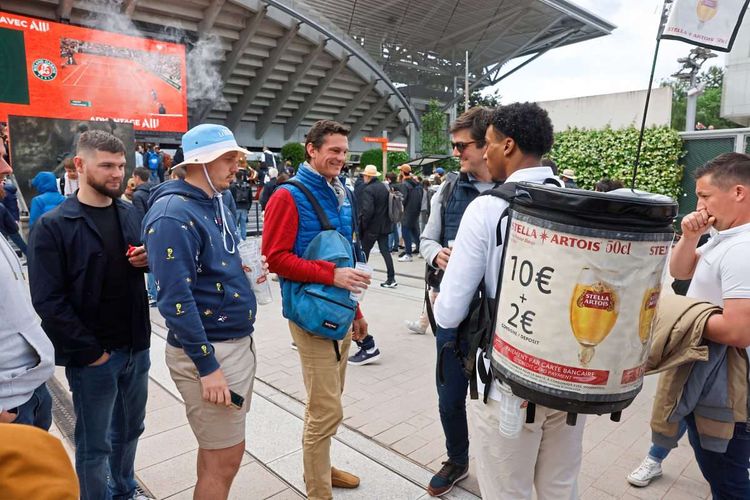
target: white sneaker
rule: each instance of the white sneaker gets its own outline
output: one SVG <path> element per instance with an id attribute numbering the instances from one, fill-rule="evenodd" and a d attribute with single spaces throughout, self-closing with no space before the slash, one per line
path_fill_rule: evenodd
<path id="1" fill-rule="evenodd" d="M 647 456 L 635 470 L 628 475 L 627 480 L 630 484 L 639 487 L 646 487 L 652 480 L 662 476 L 662 470 L 661 463 L 648 456 Z"/>
<path id="2" fill-rule="evenodd" d="M 426 327 L 423 328 L 420 324 L 419 321 L 405 321 L 407 327 L 412 333 L 421 334 L 425 334 L 426 332 Z"/>
<path id="3" fill-rule="evenodd" d="M 412 262 L 412 256 L 406 254 L 398 258 L 398 261 L 401 262 Z"/>

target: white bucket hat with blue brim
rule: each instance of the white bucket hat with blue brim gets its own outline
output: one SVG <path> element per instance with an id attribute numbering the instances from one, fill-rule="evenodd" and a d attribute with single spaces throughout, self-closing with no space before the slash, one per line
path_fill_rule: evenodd
<path id="1" fill-rule="evenodd" d="M 207 164 L 217 159 L 226 153 L 231 152 L 237 152 L 249 155 L 249 151 L 239 146 L 231 130 L 223 125 L 213 124 L 201 124 L 187 131 L 182 137 L 182 145 L 184 161 L 172 167 L 173 168 L 194 164 Z"/>

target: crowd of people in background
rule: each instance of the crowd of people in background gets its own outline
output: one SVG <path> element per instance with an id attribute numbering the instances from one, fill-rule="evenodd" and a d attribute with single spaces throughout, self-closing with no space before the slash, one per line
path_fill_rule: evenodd
<path id="1" fill-rule="evenodd" d="M 367 264 L 376 245 L 387 271 L 383 289 L 397 289 L 395 262 L 409 263 L 419 256 L 427 265 L 424 310 L 417 320 L 406 320 L 406 328 L 417 335 L 432 329 L 441 369 L 437 378 L 438 408 L 448 458 L 427 485 L 430 496 L 443 496 L 469 474 L 470 432 L 480 488 L 485 498 L 529 498 L 533 489 L 540 500 L 575 498 L 582 457 L 585 416 L 568 426 L 565 412 L 536 405 L 535 416 L 514 439 L 499 433 L 500 388 L 466 377 L 460 357 L 443 355 L 464 341 L 457 333 L 470 313 L 477 289 L 494 298 L 503 250 L 497 231 L 509 202 L 491 194 L 504 183 L 529 182 L 579 190 L 577 173 L 546 158 L 554 139 L 548 113 L 534 103 L 516 103 L 495 108 L 471 108 L 450 125 L 451 147 L 459 169 L 435 168 L 428 176 L 406 162 L 385 174 L 375 165 L 359 166 L 340 176 L 348 150 L 348 127 L 329 119 L 316 122 L 305 139 L 305 160 L 295 169 L 265 148 L 256 166 L 224 125 L 202 124 L 188 131 L 173 159 L 156 144 L 137 144 L 133 174 L 126 175 L 126 147 L 116 136 L 102 131 L 81 131 L 74 156 L 63 161 L 61 175 L 41 171 L 33 178 L 28 249 L 19 229 L 18 187 L 10 181 L 4 141 L 0 145 L 0 232 L 28 257 L 28 275 L 4 237 L 0 239 L 1 303 L 15 312 L 0 330 L 4 358 L 0 369 L 16 375 L 10 391 L 0 392 L 0 423 L 21 423 L 47 430 L 51 424 L 51 397 L 45 385 L 56 364 L 65 367 L 76 415 L 75 486 L 68 466 L 54 472 L 67 479 L 69 498 L 116 498 L 144 499 L 136 489 L 134 466 L 137 445 L 144 428 L 150 359 L 150 307 L 157 307 L 168 328 L 166 365 L 185 403 L 187 419 L 198 443 L 196 498 L 227 498 L 245 450 L 246 416 L 250 408 L 257 361 L 253 334 L 258 302 L 242 252 L 248 232 L 248 211 L 257 206 L 263 211 L 261 274 L 276 273 L 282 292 L 282 312 L 299 355 L 306 392 L 302 455 L 307 496 L 330 500 L 333 487 L 357 488 L 361 478 L 332 466 L 330 443 L 343 419 L 342 396 L 347 365 L 362 366 L 376 361 L 382 356 L 355 296 L 371 283 L 372 273 L 355 264 Z M 670 266 L 673 277 L 692 280 L 686 296 L 711 301 L 712 314 L 702 335 L 725 347 L 746 348 L 750 268 L 744 255 L 750 247 L 750 156 L 734 153 L 716 158 L 697 171 L 698 208 L 682 220 L 683 239 L 675 246 Z M 688 433 L 702 472 L 717 498 L 747 498 L 750 491 L 747 470 L 750 440 L 745 422 L 727 424 L 725 452 L 702 448 L 702 417 L 691 414 L 673 427 Z M 668 450 L 655 443 L 646 459 L 627 479 L 642 487 L 658 476 Z M 342 325 L 325 320 L 307 323 L 304 314 L 335 308 Z M 610 192 L 624 187 L 620 180 L 603 178 L 594 185 L 595 192 Z M 484 399 L 466 400 L 470 385 L 484 392 Z M 696 253 L 701 238 L 713 226 L 711 243 Z M 747 403 L 747 357 L 738 356 L 746 369 L 741 374 Z M 337 250 L 340 266 L 319 254 Z M 304 297 L 312 290 L 321 299 L 310 306 Z"/>

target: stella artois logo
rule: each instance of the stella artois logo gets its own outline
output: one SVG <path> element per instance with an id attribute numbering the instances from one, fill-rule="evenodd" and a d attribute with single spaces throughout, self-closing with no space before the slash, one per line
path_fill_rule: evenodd
<path id="1" fill-rule="evenodd" d="M 577 301 L 577 306 L 584 308 L 591 308 L 612 311 L 614 308 L 614 302 L 612 294 L 608 292 L 589 290 L 585 290 L 579 297 Z"/>
<path id="2" fill-rule="evenodd" d="M 32 65 L 32 70 L 34 75 L 41 80 L 46 81 L 50 81 L 55 79 L 58 73 L 58 71 L 54 63 L 47 59 L 41 58 L 35 60 Z"/>

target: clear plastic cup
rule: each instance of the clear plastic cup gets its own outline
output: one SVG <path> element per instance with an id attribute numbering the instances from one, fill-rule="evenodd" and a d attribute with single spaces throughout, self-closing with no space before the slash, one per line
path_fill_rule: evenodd
<path id="1" fill-rule="evenodd" d="M 523 418 L 522 409 L 523 400 L 514 394 L 509 386 L 496 380 L 495 383 L 501 394 L 499 412 L 499 430 L 500 434 L 508 438 L 517 438 L 520 434 L 522 426 L 524 422 Z"/>
<path id="2" fill-rule="evenodd" d="M 257 238 L 249 238 L 241 242 L 237 247 L 241 258 L 243 267 L 246 276 L 252 287 L 258 305 L 266 305 L 272 303 L 273 299 L 271 291 L 270 283 L 263 271 L 263 264 L 261 258 L 260 240 Z"/>
<path id="3" fill-rule="evenodd" d="M 373 272 L 371 267 L 365 263 L 359 262 L 355 266 L 355 270 L 361 271 L 367 274 L 371 277 Z M 350 298 L 358 302 L 362 301 L 365 294 L 366 287 L 360 288 L 358 292 L 350 292 Z"/>

